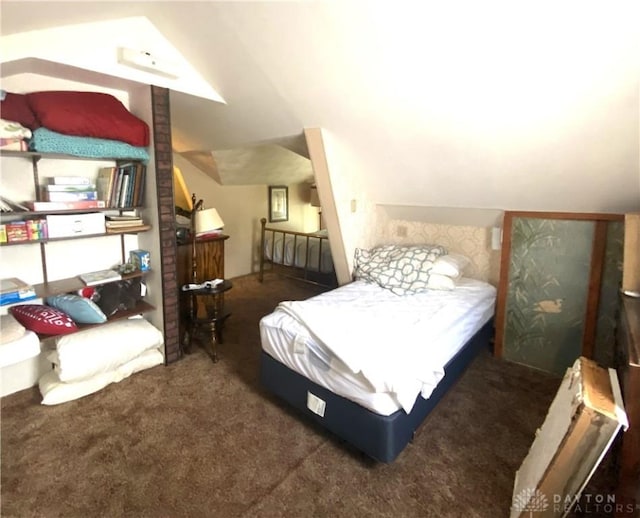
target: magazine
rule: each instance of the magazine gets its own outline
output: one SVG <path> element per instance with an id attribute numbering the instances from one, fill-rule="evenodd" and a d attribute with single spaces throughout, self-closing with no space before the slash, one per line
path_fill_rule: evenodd
<path id="1" fill-rule="evenodd" d="M 85 273 L 84 273 L 79 276 L 84 283 L 88 286 L 103 284 L 110 282 L 121 280 L 122 278 L 121 274 L 114 270 L 108 269 L 107 270 L 103 270 Z"/>

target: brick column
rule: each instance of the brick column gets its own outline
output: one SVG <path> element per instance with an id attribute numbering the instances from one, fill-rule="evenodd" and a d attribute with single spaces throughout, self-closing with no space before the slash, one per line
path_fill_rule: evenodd
<path id="1" fill-rule="evenodd" d="M 179 295 L 177 281 L 177 254 L 175 212 L 173 185 L 173 173 L 170 104 L 169 89 L 151 86 L 156 175 L 157 195 L 159 218 L 159 229 L 161 252 L 162 257 L 161 264 L 165 349 L 166 364 L 177 361 L 181 355 L 180 347 L 179 318 Z"/>

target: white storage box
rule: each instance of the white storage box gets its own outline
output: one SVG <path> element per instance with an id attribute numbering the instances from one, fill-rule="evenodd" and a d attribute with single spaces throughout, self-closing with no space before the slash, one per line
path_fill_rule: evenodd
<path id="1" fill-rule="evenodd" d="M 105 233 L 105 217 L 104 213 L 88 213 L 86 214 L 56 215 L 50 215 L 46 216 L 47 224 L 48 238 L 54 238 L 67 237 L 84 235 L 101 234 Z"/>

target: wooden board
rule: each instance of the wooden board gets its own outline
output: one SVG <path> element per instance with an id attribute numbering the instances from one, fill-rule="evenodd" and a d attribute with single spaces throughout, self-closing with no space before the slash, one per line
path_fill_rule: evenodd
<path id="1" fill-rule="evenodd" d="M 623 292 L 627 292 L 633 294 L 637 293 L 640 294 L 640 213 L 626 213 L 625 218 L 624 247 L 622 288 Z"/>
<path id="2" fill-rule="evenodd" d="M 627 426 L 618 383 L 615 371 L 602 368 L 592 361 L 581 356 L 566 373 L 557 394 L 552 403 L 544 423 L 537 433 L 530 450 L 516 474 L 510 518 L 530 517 L 533 512 L 536 517 L 561 517 L 567 514 L 580 495 L 620 429 Z"/>

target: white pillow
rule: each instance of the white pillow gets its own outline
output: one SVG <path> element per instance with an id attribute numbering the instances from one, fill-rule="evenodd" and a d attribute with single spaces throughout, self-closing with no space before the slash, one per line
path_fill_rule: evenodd
<path id="1" fill-rule="evenodd" d="M 139 318 L 119 320 L 72 334 L 62 336 L 58 338 L 56 343 L 57 355 L 55 369 L 61 381 L 65 382 L 82 380 L 104 372 L 112 371 L 136 357 L 146 350 L 157 348 L 164 343 L 163 334 L 145 319 Z"/>
<path id="2" fill-rule="evenodd" d="M 444 275 L 431 273 L 427 282 L 427 288 L 431 289 L 440 290 L 451 290 L 455 289 L 457 283 L 458 277 L 456 278 Z"/>
<path id="3" fill-rule="evenodd" d="M 439 256 L 435 261 L 431 271 L 432 274 L 438 274 L 456 278 L 462 275 L 466 267 L 471 261 L 464 255 L 451 253 L 446 255 Z"/>
<path id="4" fill-rule="evenodd" d="M 27 329 L 11 314 L 0 315 L 0 344 L 4 344 L 15 341 L 23 336 Z"/>
<path id="5" fill-rule="evenodd" d="M 52 369 L 39 378 L 39 388 L 43 398 L 42 405 L 54 405 L 77 399 L 96 392 L 115 381 L 115 372 L 109 372 L 98 374 L 90 378 L 81 381 L 65 383 L 60 381 L 58 374 Z"/>
<path id="6" fill-rule="evenodd" d="M 80 398 L 98 391 L 111 383 L 118 382 L 134 373 L 162 364 L 164 360 L 162 353 L 157 349 L 153 349 L 144 352 L 139 356 L 122 365 L 113 371 L 100 373 L 87 379 L 73 382 L 61 382 L 56 371 L 49 371 L 39 379 L 39 388 L 43 397 L 42 404 L 47 405 L 54 405 Z"/>
<path id="7" fill-rule="evenodd" d="M 19 339 L 9 342 L 0 344 L 0 368 L 16 364 L 39 355 L 41 351 L 40 340 L 35 332 L 26 330 Z"/>

